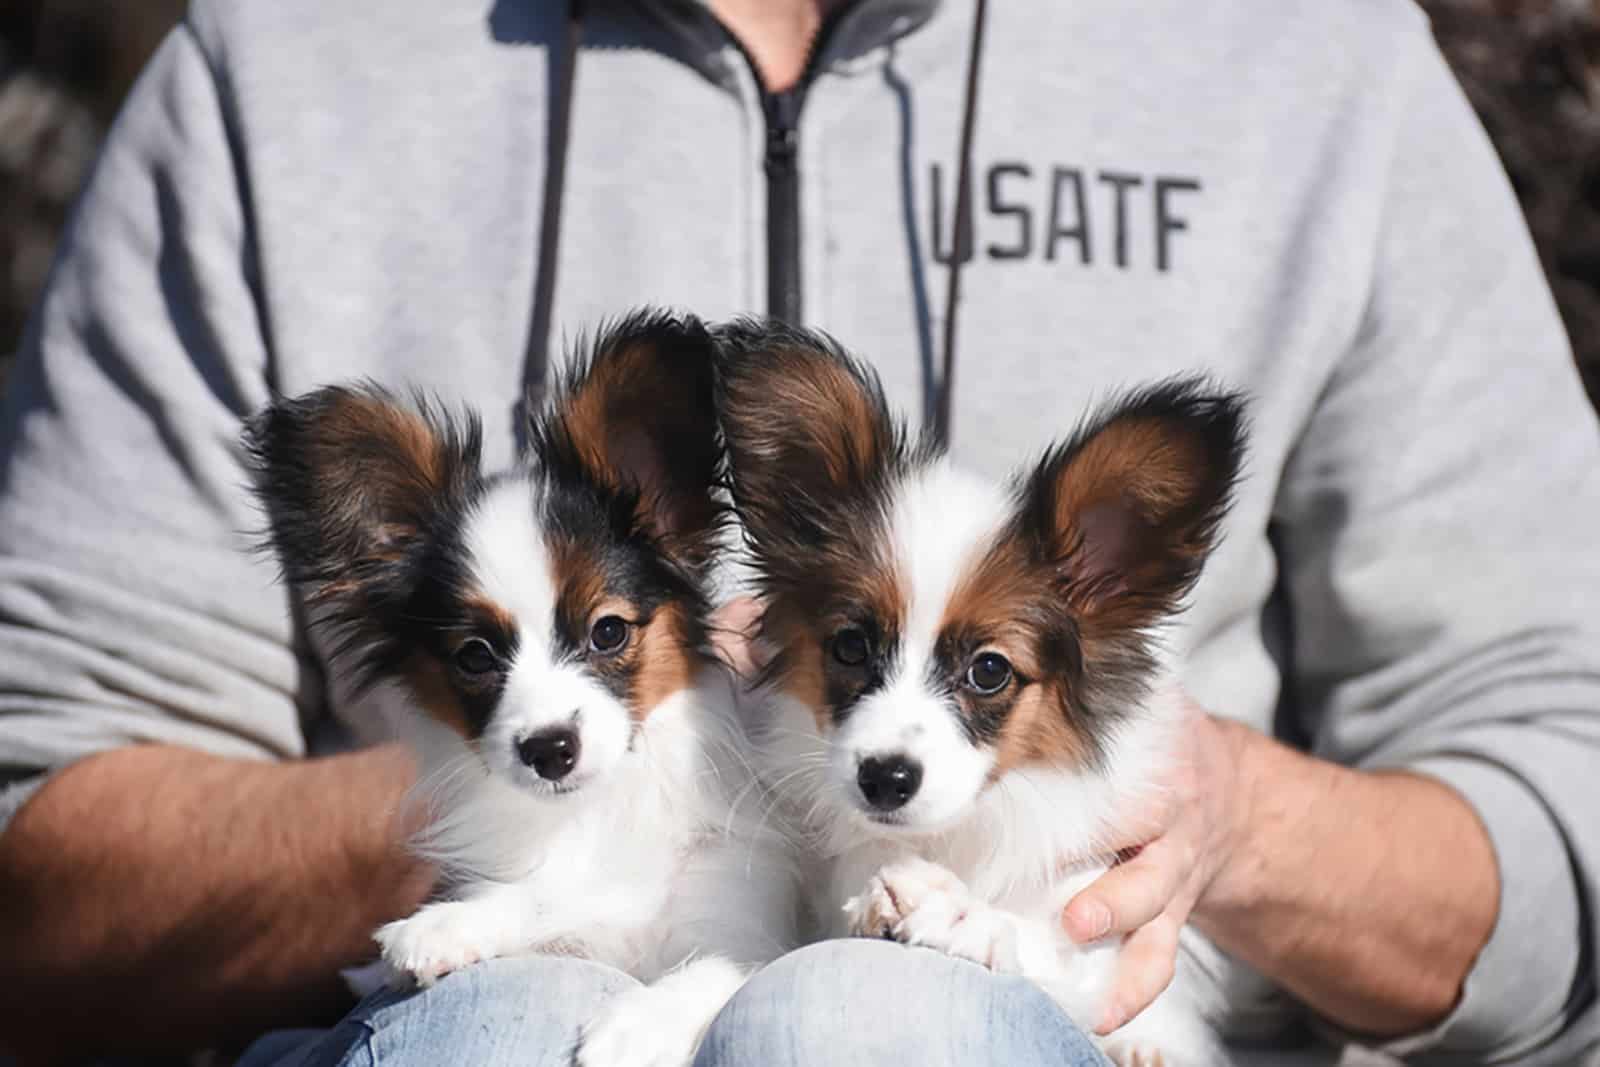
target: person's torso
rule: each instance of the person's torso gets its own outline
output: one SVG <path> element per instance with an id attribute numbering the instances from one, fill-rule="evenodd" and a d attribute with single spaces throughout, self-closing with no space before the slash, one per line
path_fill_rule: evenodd
<path id="1" fill-rule="evenodd" d="M 991 4 L 974 113 L 971 258 L 963 265 L 952 391 L 952 451 L 965 466 L 1002 478 L 1118 390 L 1193 371 L 1254 396 L 1250 458 L 1223 538 L 1177 635 L 1188 655 L 1182 680 L 1207 708 L 1279 732 L 1284 633 L 1270 533 L 1279 476 L 1322 389 L 1361 328 L 1398 99 L 1385 85 L 1401 38 L 1421 31 L 1418 13 L 1401 1 L 1234 0 L 1208 5 L 1091 0 L 1070 4 Z M 385 4 L 227 4 L 199 20 L 203 38 L 224 66 L 224 111 L 237 129 L 278 391 L 360 376 L 421 386 L 482 411 L 493 461 L 512 456 L 536 279 L 565 13 L 527 0 L 470 6 L 410 0 Z M 766 311 L 770 243 L 767 106 L 744 55 L 698 5 L 588 3 L 574 85 L 551 325 L 553 361 L 601 321 L 641 304 L 673 305 L 712 319 Z M 972 3 L 929 5 L 889 0 L 852 5 L 824 38 L 800 112 L 795 160 L 800 320 L 829 331 L 878 369 L 897 408 L 918 423 L 933 409 L 942 361 Z"/>

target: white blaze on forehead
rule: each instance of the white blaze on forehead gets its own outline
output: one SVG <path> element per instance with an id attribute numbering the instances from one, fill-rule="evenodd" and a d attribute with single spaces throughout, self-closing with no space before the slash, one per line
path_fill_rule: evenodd
<path id="1" fill-rule="evenodd" d="M 545 540 L 534 513 L 534 490 L 526 480 L 516 478 L 496 485 L 484 495 L 466 518 L 464 537 L 471 573 L 482 594 L 516 620 L 522 659 L 531 641 L 536 649 L 547 649 L 555 613 L 558 592 Z"/>
<path id="2" fill-rule="evenodd" d="M 530 788 L 549 789 L 519 757 L 518 742 L 542 730 L 560 726 L 579 731 L 579 763 L 565 783 L 569 786 L 608 774 L 626 754 L 633 725 L 627 708 L 598 681 L 582 660 L 558 660 L 553 642 L 559 586 L 543 530 L 535 511 L 536 490 L 526 479 L 516 478 L 496 485 L 480 500 L 466 519 L 464 538 L 471 575 L 482 595 L 514 618 L 518 633 L 518 649 L 478 748 L 491 769 Z"/>
<path id="3" fill-rule="evenodd" d="M 958 582 L 989 550 L 1012 504 L 1001 487 L 959 470 L 942 460 L 906 478 L 895 490 L 890 512 L 890 531 L 907 608 L 901 631 L 901 676 L 920 678 L 937 639 L 939 627 Z"/>
<path id="4" fill-rule="evenodd" d="M 896 487 L 889 506 L 889 534 L 904 612 L 893 670 L 882 689 L 864 697 L 840 726 L 830 763 L 833 776 L 847 795 L 858 796 L 856 776 L 863 759 L 901 756 L 923 769 L 922 786 L 899 814 L 903 826 L 924 829 L 943 825 L 960 815 L 980 791 L 993 765 L 993 753 L 974 746 L 963 731 L 958 710 L 947 693 L 928 686 L 928 668 L 950 598 L 964 575 L 988 551 L 1008 513 L 1011 501 L 1001 489 L 941 462 L 908 476 Z"/>

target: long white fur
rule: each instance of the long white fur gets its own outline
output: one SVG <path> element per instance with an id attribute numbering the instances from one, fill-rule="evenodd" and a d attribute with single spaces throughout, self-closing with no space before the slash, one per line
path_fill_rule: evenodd
<path id="1" fill-rule="evenodd" d="M 557 591 L 530 507 L 530 486 L 513 481 L 493 491 L 469 520 L 466 538 L 475 579 L 486 596 L 517 618 L 520 646 L 501 701 L 480 741 L 470 743 L 422 714 L 407 716 L 424 769 L 415 800 L 425 806 L 425 828 L 414 843 L 419 853 L 439 864 L 454 887 L 449 899 L 426 905 L 410 918 L 387 925 L 376 935 L 389 966 L 423 984 L 478 960 L 517 954 L 577 955 L 616 967 L 649 984 L 620 998 L 587 1031 L 577 1057 L 582 1067 L 680 1067 L 691 1060 L 704 1030 L 747 973 L 796 944 L 795 867 L 787 842 L 765 819 L 731 680 L 720 668 L 706 668 L 688 688 L 665 698 L 636 730 L 627 708 L 574 664 L 561 662 L 548 646 Z M 558 793 L 514 759 L 514 741 L 543 725 L 574 721 L 582 741 L 575 790 Z"/>
<path id="2" fill-rule="evenodd" d="M 1156 678 L 1152 698 L 1131 709 L 1105 741 L 1101 768 L 1015 768 L 990 783 L 996 753 L 967 740 L 947 699 L 928 690 L 926 667 L 941 617 L 962 573 L 991 546 L 1010 502 L 1001 491 L 940 461 L 903 479 L 892 500 L 886 550 L 894 553 L 906 611 L 898 665 L 879 691 L 860 702 L 833 737 L 819 734 L 813 710 L 780 693 L 761 694 L 777 716 L 760 738 L 762 766 L 779 802 L 800 829 L 820 874 L 811 880 L 818 936 L 885 935 L 960 955 L 1037 981 L 1086 1032 L 1099 1023 L 1113 985 L 1121 945 L 1109 941 L 1080 948 L 1064 933 L 1058 920 L 1067 901 L 1105 871 L 1118 828 L 1147 805 L 1169 759 L 1182 708 Z M 1101 1043 L 1120 1060 L 1159 1051 L 1168 1067 L 1211 1064 L 1219 1055 L 1184 966 L 1177 980 L 1149 1009 Z M 857 761 L 894 750 L 923 763 L 923 785 L 892 826 L 872 820 L 855 784 Z M 893 902 L 917 901 L 908 913 L 894 909 Z"/>

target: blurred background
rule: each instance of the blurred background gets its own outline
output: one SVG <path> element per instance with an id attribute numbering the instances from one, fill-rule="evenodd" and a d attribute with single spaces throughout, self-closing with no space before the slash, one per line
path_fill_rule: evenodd
<path id="1" fill-rule="evenodd" d="M 1600 405 L 1600 0 L 1423 0 L 1439 40 L 1498 147 L 1526 212 L 1570 334 L 1590 397 Z M 49 264 L 58 232 L 101 136 L 146 58 L 182 11 L 186 0 L 0 0 L 0 384 Z"/>

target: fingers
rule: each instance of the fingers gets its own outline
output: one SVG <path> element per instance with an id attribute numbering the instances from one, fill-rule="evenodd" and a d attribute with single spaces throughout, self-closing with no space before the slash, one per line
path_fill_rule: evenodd
<path id="1" fill-rule="evenodd" d="M 1070 901 L 1063 913 L 1062 922 L 1068 934 L 1079 943 L 1091 942 L 1108 936 L 1136 931 L 1167 911 L 1182 888 L 1187 865 L 1179 861 L 1178 849 L 1168 837 L 1148 843 L 1134 858 L 1109 870 Z"/>
<path id="2" fill-rule="evenodd" d="M 1184 921 L 1173 914 L 1163 914 L 1139 929 L 1125 941 L 1119 958 L 1116 983 L 1095 1033 L 1105 1035 L 1119 1028 L 1151 1004 L 1170 984 L 1175 973 L 1179 931 Z"/>

